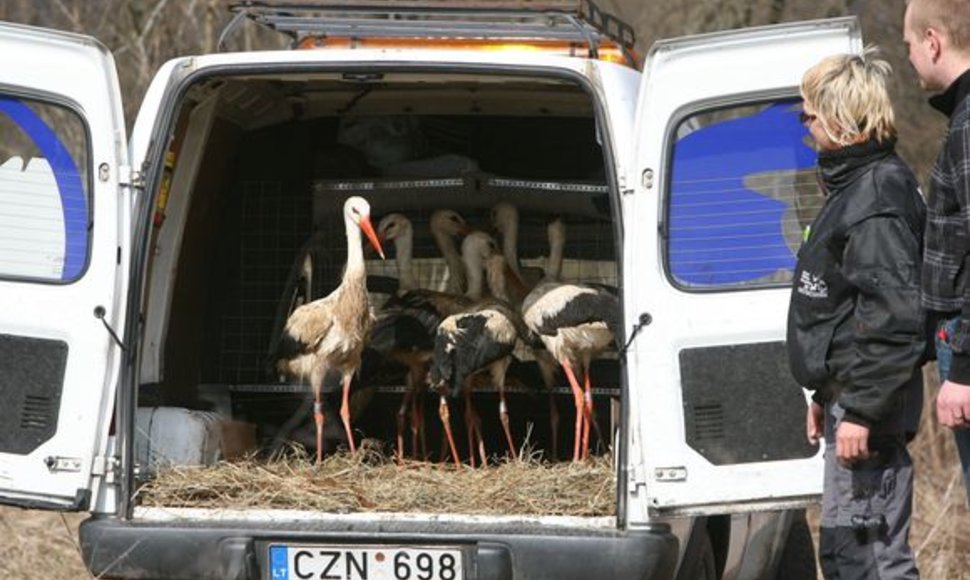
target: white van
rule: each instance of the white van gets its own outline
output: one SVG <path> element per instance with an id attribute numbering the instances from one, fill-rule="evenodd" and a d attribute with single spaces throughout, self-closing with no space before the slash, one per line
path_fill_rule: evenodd
<path id="1" fill-rule="evenodd" d="M 579 10 L 509 11 L 477 2 L 475 8 L 362 9 L 246 3 L 237 14 L 294 36 L 301 49 L 210 54 L 173 59 L 157 71 L 130 136 L 126 134 L 114 58 L 91 37 L 8 24 L 0 30 L 0 195 L 0 502 L 29 508 L 91 512 L 79 531 L 83 556 L 93 575 L 108 578 L 523 578 L 814 578 L 814 559 L 802 509 L 821 493 L 821 452 L 804 439 L 805 394 L 789 376 L 783 345 L 790 281 L 801 232 L 815 205 L 814 156 L 798 118 L 801 73 L 827 54 L 862 51 L 861 33 L 854 18 L 814 21 L 659 41 L 638 68 L 628 29 L 584 1 Z M 298 510 L 148 507 L 136 500 L 136 416 L 147 409 L 200 410 L 213 393 L 230 404 L 219 411 L 263 428 L 282 418 L 259 413 L 300 398 L 266 377 L 263 365 L 294 265 L 307 239 L 317 239 L 318 297 L 332 289 L 344 258 L 339 204 L 352 192 L 369 197 L 375 215 L 403 211 L 422 227 L 433 208 L 449 207 L 482 224 L 495 201 L 515 201 L 521 213 L 522 262 L 545 255 L 544 220 L 561 215 L 570 229 L 566 253 L 574 279 L 592 276 L 621 290 L 624 352 L 600 361 L 598 406 L 612 423 L 617 502 L 608 517 L 312 512 Z M 346 555 L 388 548 L 410 556 L 449 554 L 448 568 L 329 571 L 294 567 L 286 550 L 305 546 Z M 366 435 L 386 439 L 399 391 L 389 388 L 373 397 L 382 418 L 358 424 Z M 365 122 L 398 127 L 399 142 L 355 143 L 350 127 Z M 436 272 L 443 262 L 430 244 L 415 244 L 415 255 Z M 518 406 L 533 414 L 525 394 Z"/>

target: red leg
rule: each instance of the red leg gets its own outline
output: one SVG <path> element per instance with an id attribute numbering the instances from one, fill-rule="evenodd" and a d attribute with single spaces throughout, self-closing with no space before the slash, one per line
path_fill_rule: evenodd
<path id="1" fill-rule="evenodd" d="M 405 422 L 407 418 L 407 412 L 411 402 L 412 393 L 410 383 L 406 388 L 401 404 L 398 410 L 396 419 L 397 421 L 397 458 L 399 462 L 404 460 L 404 438 Z"/>
<path id="2" fill-rule="evenodd" d="M 456 466 L 460 466 L 460 463 L 450 424 L 450 413 L 446 397 L 442 395 L 440 398 L 439 409 L 439 415 L 441 419 L 448 442 L 453 460 Z"/>
<path id="3" fill-rule="evenodd" d="M 499 393 L 499 414 L 511 456 L 516 457 L 518 453 L 510 429 L 510 421 L 505 393 L 505 376 L 510 360 L 506 359 L 495 363 L 492 370 L 493 374 L 493 380 Z"/>
<path id="4" fill-rule="evenodd" d="M 476 460 L 474 448 L 475 446 L 475 430 L 473 425 L 474 421 L 472 415 L 473 410 L 471 404 L 470 390 L 464 391 L 464 418 L 466 430 L 466 435 L 469 453 L 469 459 L 471 467 L 476 467 Z"/>
<path id="5" fill-rule="evenodd" d="M 588 367 L 584 371 L 584 409 L 583 407 L 584 416 L 582 457 L 585 461 L 588 458 L 589 452 L 590 429 L 593 421 L 592 416 L 592 403 L 591 388 Z"/>
<path id="6" fill-rule="evenodd" d="M 561 363 L 574 394 L 574 401 L 576 412 L 573 461 L 577 463 L 580 459 L 580 448 L 584 415 L 583 392 L 568 360 L 563 360 Z"/>
<path id="7" fill-rule="evenodd" d="M 584 398 L 585 408 L 585 415 L 587 423 L 584 435 L 584 446 L 583 459 L 588 458 L 589 450 L 590 426 L 595 430 L 598 439 L 605 449 L 610 447 L 603 437 L 596 419 L 596 415 L 592 397 L 592 388 L 590 380 L 588 365 L 585 371 L 585 394 Z"/>
<path id="8" fill-rule="evenodd" d="M 319 464 L 322 462 L 323 450 L 323 432 L 325 420 L 323 410 L 323 406 L 318 392 L 315 398 L 313 410 L 316 428 L 316 443 L 317 447 L 316 452 L 316 463 Z"/>
<path id="9" fill-rule="evenodd" d="M 322 462 L 323 452 L 323 436 L 325 417 L 323 410 L 323 403 L 321 395 L 322 383 L 326 372 L 321 369 L 312 371 L 310 377 L 311 386 L 314 396 L 314 400 L 313 411 L 316 429 L 316 464 L 318 465 Z"/>
<path id="10" fill-rule="evenodd" d="M 424 419 L 424 410 L 423 406 L 424 394 L 423 390 L 420 385 L 419 378 L 421 373 L 420 368 L 410 370 L 409 374 L 411 377 L 411 395 L 409 408 L 410 418 L 411 444 L 412 457 L 419 457 L 423 460 L 427 460 L 427 453 L 425 440 Z M 420 441 L 420 452 L 419 449 L 419 439 Z"/>
<path id="11" fill-rule="evenodd" d="M 352 377 L 349 373 L 344 376 L 342 402 L 340 413 L 343 422 L 352 454 L 356 452 L 350 421 L 349 400 L 349 394 Z"/>

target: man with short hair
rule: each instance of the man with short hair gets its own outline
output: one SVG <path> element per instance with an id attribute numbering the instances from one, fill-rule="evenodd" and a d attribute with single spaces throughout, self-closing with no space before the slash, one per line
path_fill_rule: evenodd
<path id="1" fill-rule="evenodd" d="M 908 47 L 909 57 L 923 88 L 936 94 L 930 100 L 930 104 L 949 118 L 946 138 L 931 175 L 931 187 L 927 214 L 922 281 L 922 302 L 934 334 L 930 339 L 936 342 L 941 385 L 936 405 L 938 419 L 944 425 L 953 429 L 966 483 L 970 495 L 970 412 L 970 97 L 970 0 L 908 0 L 904 17 L 904 40 Z"/>

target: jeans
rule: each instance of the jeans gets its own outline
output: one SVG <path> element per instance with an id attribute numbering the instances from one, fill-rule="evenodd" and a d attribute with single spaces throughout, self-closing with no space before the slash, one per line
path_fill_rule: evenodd
<path id="1" fill-rule="evenodd" d="M 947 379 L 952 361 L 952 350 L 949 343 L 948 337 L 953 336 L 959 317 L 940 322 L 935 337 L 938 369 L 941 383 Z M 956 445 L 962 468 L 968 499 L 970 499 L 970 429 L 958 429 L 953 431 Z"/>

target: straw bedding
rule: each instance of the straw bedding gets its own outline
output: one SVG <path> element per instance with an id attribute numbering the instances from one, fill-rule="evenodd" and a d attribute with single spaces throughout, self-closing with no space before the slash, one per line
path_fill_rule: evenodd
<path id="1" fill-rule="evenodd" d="M 596 457 L 582 463 L 549 463 L 534 455 L 526 454 L 481 468 L 412 461 L 397 462 L 377 450 L 362 450 L 354 454 L 340 453 L 326 457 L 319 467 L 302 450 L 268 461 L 252 457 L 236 462 L 223 462 L 211 467 L 175 466 L 163 469 L 138 491 L 138 501 L 143 506 L 274 509 L 300 509 L 341 513 L 368 512 L 427 512 L 487 515 L 539 515 L 608 516 L 616 513 L 615 479 L 611 457 Z"/>

